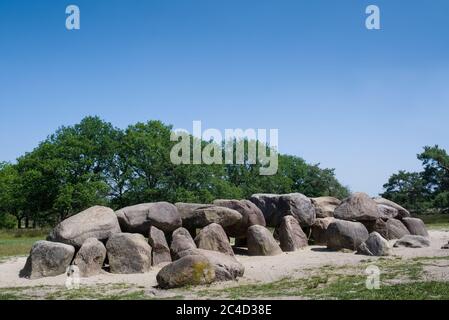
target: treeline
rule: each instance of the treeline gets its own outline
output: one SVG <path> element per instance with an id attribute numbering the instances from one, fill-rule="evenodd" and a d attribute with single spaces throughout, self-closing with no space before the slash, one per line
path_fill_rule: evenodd
<path id="1" fill-rule="evenodd" d="M 431 147 L 429 146 L 424 147 L 424 151 L 416 156 L 422 161 L 423 169 L 421 172 L 411 172 L 401 171 L 391 176 L 388 182 L 384 186 L 385 191 L 383 197 L 387 198 L 404 206 L 416 214 L 449 213 L 449 156 L 445 150 L 436 145 Z"/>
<path id="2" fill-rule="evenodd" d="M 60 128 L 32 151 L 22 156 L 14 163 L 0 163 L 0 227 L 33 227 L 54 224 L 93 205 L 106 205 L 115 209 L 133 204 L 156 201 L 208 203 L 217 198 L 246 198 L 255 193 L 281 193 L 300 192 L 310 196 L 318 196 L 329 195 L 342 198 L 348 195 L 348 189 L 340 184 L 335 177 L 333 169 L 321 169 L 318 164 L 312 165 L 297 156 L 279 155 L 279 170 L 275 176 L 259 176 L 260 164 L 252 165 L 173 165 L 170 160 L 170 152 L 175 142 L 170 141 L 172 127 L 159 121 L 133 124 L 124 130 L 119 129 L 97 117 L 86 117 L 77 125 Z"/>

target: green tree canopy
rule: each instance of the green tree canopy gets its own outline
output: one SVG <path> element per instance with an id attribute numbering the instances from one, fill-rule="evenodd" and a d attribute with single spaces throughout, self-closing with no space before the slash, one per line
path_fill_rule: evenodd
<path id="1" fill-rule="evenodd" d="M 209 203 L 215 199 L 247 198 L 254 193 L 279 193 L 300 192 L 310 196 L 332 195 L 341 198 L 348 195 L 348 190 L 338 182 L 332 169 L 322 169 L 317 165 L 307 164 L 302 158 L 286 155 L 279 155 L 279 170 L 274 176 L 263 176 L 259 174 L 260 163 L 250 164 L 246 158 L 243 165 L 223 164 L 175 165 L 170 160 L 170 152 L 176 143 L 170 140 L 173 127 L 156 120 L 134 124 L 123 130 L 119 129 L 97 117 L 86 117 L 78 125 L 61 127 L 33 150 L 18 158 L 16 164 L 1 163 L 0 168 L 0 214 L 16 216 L 19 226 L 24 219 L 27 227 L 29 221 L 40 224 L 53 224 L 93 205 L 108 205 L 115 209 L 133 204 L 156 201 Z M 210 142 L 201 142 L 205 146 Z M 194 138 L 189 136 L 192 143 Z"/>

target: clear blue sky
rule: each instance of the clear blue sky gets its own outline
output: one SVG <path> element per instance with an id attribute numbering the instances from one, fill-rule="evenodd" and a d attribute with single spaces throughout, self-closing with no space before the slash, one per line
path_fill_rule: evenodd
<path id="1" fill-rule="evenodd" d="M 176 127 L 191 128 L 192 120 L 200 120 L 208 128 L 279 128 L 280 152 L 298 155 L 310 162 L 320 162 L 322 166 L 336 168 L 337 177 L 354 191 L 365 191 L 373 195 L 379 192 L 389 176 L 400 169 L 418 170 L 421 164 L 415 157 L 424 145 L 438 144 L 449 150 L 449 0 L 418 1 L 380 0 L 305 1 L 295 0 L 179 0 L 115 1 L 111 0 L 35 1 L 0 0 L 0 160 L 14 161 L 16 157 L 32 149 L 59 126 L 77 123 L 86 115 L 97 115 L 121 128 L 139 121 L 159 119 Z M 365 9 L 368 4 L 377 4 L 381 10 L 382 31 L 369 31 L 364 28 Z M 81 31 L 65 30 L 65 7 L 76 3 L 81 9 Z"/>

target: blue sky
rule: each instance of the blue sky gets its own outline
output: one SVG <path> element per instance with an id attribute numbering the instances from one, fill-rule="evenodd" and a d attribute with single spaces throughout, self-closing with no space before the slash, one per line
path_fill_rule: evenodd
<path id="1" fill-rule="evenodd" d="M 401 169 L 420 170 L 420 162 L 415 158 L 423 146 L 437 144 L 449 150 L 449 2 L 445 0 L 419 1 L 307 0 L 181 0 L 115 1 L 111 0 L 35 1 L 0 0 L 0 160 L 11 160 L 32 149 L 59 126 L 77 123 L 86 115 L 97 115 L 119 127 L 151 119 L 158 119 L 182 128 L 191 128 L 193 120 L 202 120 L 204 128 L 279 128 L 279 151 L 300 156 L 308 161 L 336 169 L 337 178 L 354 191 L 365 191 L 373 195 L 378 193 L 391 174 Z M 380 6 L 382 31 L 370 31 L 365 28 L 365 9 L 370 3 Z M 81 31 L 65 30 L 65 7 L 70 4 L 79 5 L 81 12 Z"/>

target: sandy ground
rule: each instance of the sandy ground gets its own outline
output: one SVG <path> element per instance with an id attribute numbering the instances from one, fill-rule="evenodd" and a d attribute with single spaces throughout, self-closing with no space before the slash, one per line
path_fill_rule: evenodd
<path id="1" fill-rule="evenodd" d="M 333 266 L 354 265 L 364 260 L 376 258 L 342 252 L 332 252 L 321 246 L 311 246 L 302 250 L 271 257 L 251 257 L 243 255 L 236 255 L 237 259 L 245 265 L 245 274 L 243 278 L 239 279 L 238 283 L 271 282 L 287 277 L 294 277 L 303 275 L 308 270 L 325 266 Z M 0 288 L 19 287 L 64 286 L 66 279 L 65 275 L 34 280 L 19 278 L 19 272 L 25 264 L 26 257 L 19 257 L 0 262 Z M 134 284 L 140 287 L 150 288 L 157 285 L 156 276 L 160 268 L 154 268 L 151 272 L 144 274 L 122 275 L 104 273 L 100 275 L 80 280 L 82 285 L 96 285 L 121 283 Z M 415 249 L 409 248 L 393 248 L 393 256 L 398 256 L 406 259 L 418 257 L 428 257 L 449 256 L 449 250 L 444 250 L 440 248 L 449 241 L 449 231 L 430 231 L 431 247 Z M 445 279 L 449 279 L 449 269 L 436 267 L 443 272 L 441 276 Z M 225 285 L 227 284 L 217 284 L 216 286 Z"/>

